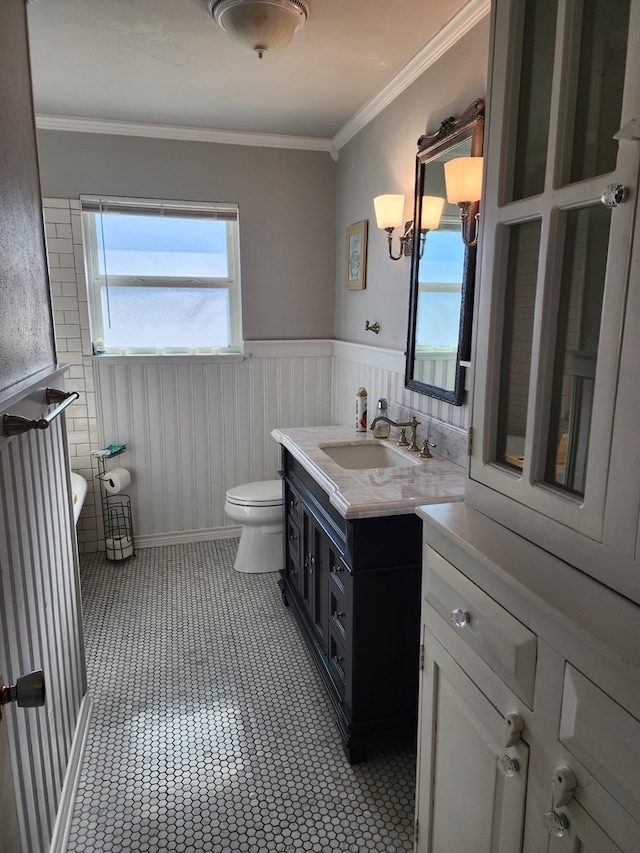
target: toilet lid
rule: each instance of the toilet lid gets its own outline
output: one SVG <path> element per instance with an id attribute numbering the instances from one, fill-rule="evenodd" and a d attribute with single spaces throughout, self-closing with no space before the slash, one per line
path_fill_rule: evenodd
<path id="1" fill-rule="evenodd" d="M 227 501 L 233 504 L 259 506 L 274 506 L 282 504 L 282 484 L 280 480 L 271 480 L 267 481 L 259 481 L 237 486 L 228 490 L 226 494 Z"/>

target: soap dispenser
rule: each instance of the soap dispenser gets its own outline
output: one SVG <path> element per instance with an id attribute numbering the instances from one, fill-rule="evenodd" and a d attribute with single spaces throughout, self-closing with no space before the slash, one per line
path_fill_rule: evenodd
<path id="1" fill-rule="evenodd" d="M 390 431 L 390 424 L 384 421 L 376 423 L 372 431 L 375 438 L 385 439 L 389 437 Z M 386 398 L 379 398 L 375 415 L 378 416 L 388 417 L 388 404 Z"/>

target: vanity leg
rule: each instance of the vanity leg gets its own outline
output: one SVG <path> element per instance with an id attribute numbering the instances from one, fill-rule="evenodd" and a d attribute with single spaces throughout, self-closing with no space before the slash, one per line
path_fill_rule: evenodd
<path id="1" fill-rule="evenodd" d="M 286 594 L 286 584 L 285 580 L 281 577 L 278 581 L 278 585 L 281 592 L 282 602 L 285 607 L 289 607 L 289 603 Z"/>
<path id="2" fill-rule="evenodd" d="M 367 757 L 367 749 L 365 744 L 361 742 L 357 742 L 349 741 L 344 748 L 347 759 L 350 765 L 353 765 L 366 762 Z"/>

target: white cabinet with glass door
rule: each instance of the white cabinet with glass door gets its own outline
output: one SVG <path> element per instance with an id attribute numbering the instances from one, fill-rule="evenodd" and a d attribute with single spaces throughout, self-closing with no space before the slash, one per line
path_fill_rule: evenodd
<path id="1" fill-rule="evenodd" d="M 637 209 L 639 147 L 635 120 L 640 119 L 640 0 L 498 0 L 493 9 L 489 115 L 485 146 L 486 168 L 476 333 L 472 452 L 467 500 L 474 507 L 636 601 L 640 602 L 640 571 L 636 559 L 640 497 L 640 450 L 635 435 L 640 418 L 639 370 L 640 360 Z"/>

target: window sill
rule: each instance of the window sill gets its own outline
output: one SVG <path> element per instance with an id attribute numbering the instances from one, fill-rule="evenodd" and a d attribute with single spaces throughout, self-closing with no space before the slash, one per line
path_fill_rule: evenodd
<path id="1" fill-rule="evenodd" d="M 249 358 L 250 354 L 240 353 L 208 353 L 204 354 L 184 353 L 145 353 L 135 354 L 131 353 L 121 354 L 106 353 L 92 356 L 95 361 L 101 361 L 120 363 L 138 363 L 142 360 L 146 363 L 161 363 L 174 362 L 184 364 L 193 363 L 197 364 L 208 363 L 240 363 Z"/>

